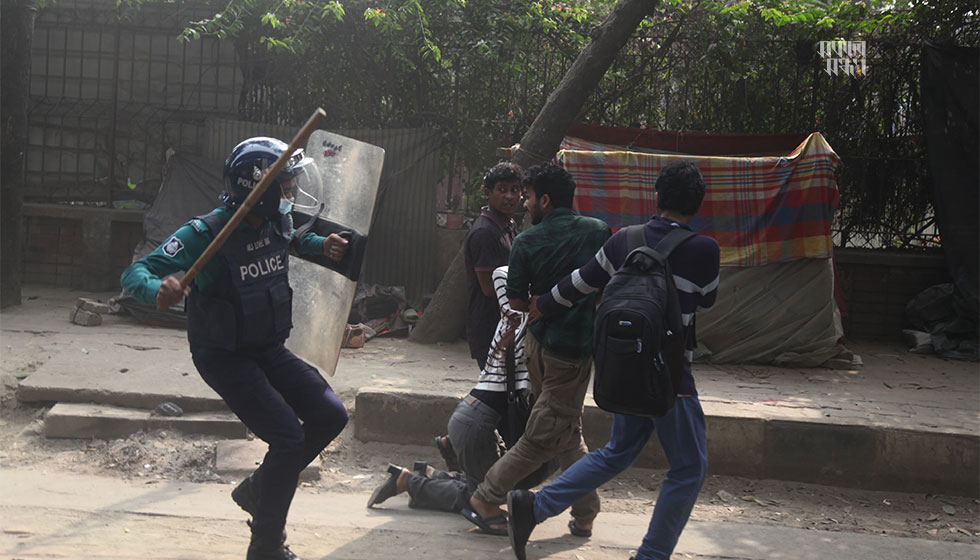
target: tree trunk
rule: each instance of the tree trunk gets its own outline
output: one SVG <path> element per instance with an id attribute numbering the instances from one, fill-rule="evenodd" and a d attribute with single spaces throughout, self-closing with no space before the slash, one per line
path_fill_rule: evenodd
<path id="1" fill-rule="evenodd" d="M 27 141 L 30 57 L 35 16 L 37 11 L 37 0 L 3 0 L 0 13 L 0 73 L 3 77 L 0 87 L 0 122 L 2 126 L 2 151 L 0 155 L 0 308 L 21 304 L 21 211 L 23 196 L 23 167 Z"/>
<path id="2" fill-rule="evenodd" d="M 464 336 L 465 328 L 466 311 L 468 304 L 464 253 L 461 246 L 439 284 L 432 299 L 408 338 L 412 341 L 427 344 L 443 341 L 452 341 Z"/>
<path id="3" fill-rule="evenodd" d="M 578 116 L 583 106 L 619 52 L 645 17 L 649 15 L 658 4 L 658 0 L 620 0 L 606 19 L 591 34 L 592 41 L 584 48 L 562 80 L 550 96 L 539 114 L 521 140 L 519 148 L 512 156 L 512 161 L 525 168 L 553 158 L 568 128 Z"/>
<path id="4" fill-rule="evenodd" d="M 558 86 L 549 97 L 541 111 L 521 140 L 520 146 L 510 159 L 525 168 L 553 158 L 568 128 L 576 118 L 590 95 L 618 54 L 641 22 L 658 4 L 658 0 L 620 0 L 606 19 L 591 34 L 592 40 L 581 52 Z M 465 264 L 461 247 L 438 287 L 432 301 L 413 331 L 410 340 L 422 343 L 453 340 L 462 336 L 467 306 Z"/>

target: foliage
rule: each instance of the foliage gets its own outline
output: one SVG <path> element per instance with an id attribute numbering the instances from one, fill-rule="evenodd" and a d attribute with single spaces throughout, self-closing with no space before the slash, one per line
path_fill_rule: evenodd
<path id="1" fill-rule="evenodd" d="M 678 130 L 761 133 L 822 131 L 844 160 L 839 175 L 843 204 L 840 223 L 845 235 L 890 224 L 905 232 L 929 215 L 929 196 L 923 169 L 922 127 L 918 99 L 919 57 L 923 40 L 946 41 L 977 47 L 980 30 L 975 3 L 964 0 L 665 0 L 638 30 L 592 96 L 578 120 L 600 124 Z M 494 149 L 517 141 L 615 2 L 608 0 L 234 0 L 215 6 L 215 15 L 184 30 L 187 40 L 209 34 L 236 41 L 246 82 L 241 111 L 245 119 L 298 123 L 316 106 L 326 107 L 333 128 L 438 127 L 447 138 L 447 168 L 473 171 L 467 183 L 473 191 L 484 167 L 494 162 Z M 841 40 L 866 41 L 869 71 L 865 76 L 828 76 L 815 46 L 818 41 Z"/>

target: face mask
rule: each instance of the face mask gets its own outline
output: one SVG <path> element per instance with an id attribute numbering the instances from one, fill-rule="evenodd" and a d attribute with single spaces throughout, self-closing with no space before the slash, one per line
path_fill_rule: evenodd
<path id="1" fill-rule="evenodd" d="M 279 205 L 279 212 L 284 215 L 290 213 L 292 209 L 294 204 L 292 200 L 284 198 L 281 198 Z"/>

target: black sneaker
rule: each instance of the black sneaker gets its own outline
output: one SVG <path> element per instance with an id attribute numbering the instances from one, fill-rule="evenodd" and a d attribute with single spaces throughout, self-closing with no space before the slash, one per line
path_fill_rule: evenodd
<path id="1" fill-rule="evenodd" d="M 300 560 L 282 541 L 276 539 L 268 539 L 253 535 L 250 542 L 247 553 L 246 560 Z"/>
<path id="2" fill-rule="evenodd" d="M 507 493 L 507 500 L 509 516 L 508 521 L 508 533 L 513 551 L 518 560 L 526 560 L 526 545 L 532 532 L 536 525 L 533 509 L 534 501 L 534 493 L 526 490 L 514 490 Z"/>

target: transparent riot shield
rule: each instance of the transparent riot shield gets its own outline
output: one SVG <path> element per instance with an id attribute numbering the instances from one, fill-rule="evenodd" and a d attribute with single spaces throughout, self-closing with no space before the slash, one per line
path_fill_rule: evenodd
<path id="1" fill-rule="evenodd" d="M 332 377 L 336 368 L 344 332 L 362 265 L 367 238 L 383 165 L 384 152 L 382 148 L 318 129 L 310 135 L 305 154 L 313 160 L 296 179 L 292 217 L 299 236 L 310 230 L 322 236 L 337 233 L 349 241 L 347 254 L 339 263 L 322 256 L 291 255 L 289 276 L 293 294 L 292 316 L 293 328 L 285 346 L 319 368 L 322 373 Z"/>

